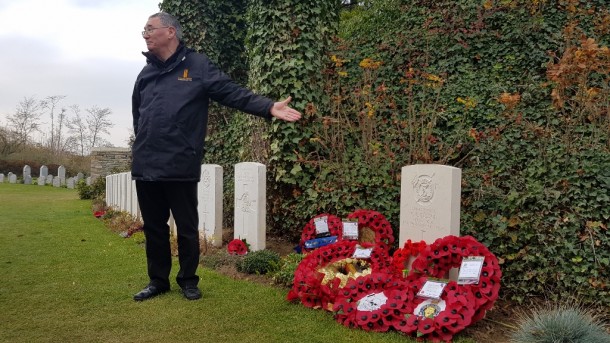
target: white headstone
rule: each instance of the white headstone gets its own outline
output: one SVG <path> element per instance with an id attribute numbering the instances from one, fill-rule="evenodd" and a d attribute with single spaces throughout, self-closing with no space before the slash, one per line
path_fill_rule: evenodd
<path id="1" fill-rule="evenodd" d="M 86 183 L 88 186 L 91 185 L 91 177 L 87 177 L 86 179 Z"/>
<path id="2" fill-rule="evenodd" d="M 44 165 L 40 167 L 40 172 L 39 177 L 42 178 L 46 178 L 48 174 L 48 167 Z"/>
<path id="3" fill-rule="evenodd" d="M 66 181 L 66 171 L 64 166 L 62 164 L 58 169 L 58 176 L 60 179 L 60 185 L 64 185 Z"/>
<path id="4" fill-rule="evenodd" d="M 71 177 L 67 179 L 67 188 L 72 189 L 76 188 L 75 187 L 75 179 Z"/>
<path id="5" fill-rule="evenodd" d="M 15 184 L 17 180 L 16 174 L 9 173 L 9 183 Z"/>
<path id="6" fill-rule="evenodd" d="M 459 236 L 460 230 L 461 169 L 443 165 L 422 164 L 402 167 L 401 183 L 400 222 L 399 247 L 402 247 L 407 240 L 418 241 L 423 240 L 429 244 L 442 237 L 450 235 Z"/>
<path id="7" fill-rule="evenodd" d="M 24 184 L 29 185 L 33 184 L 32 183 L 32 179 L 31 175 L 28 175 L 24 176 Z"/>
<path id="8" fill-rule="evenodd" d="M 81 172 L 79 172 L 76 177 L 75 182 L 77 182 L 83 179 L 84 179 L 84 174 Z"/>
<path id="9" fill-rule="evenodd" d="M 37 181 L 37 182 L 39 186 L 43 186 L 45 185 L 46 177 L 40 176 Z"/>
<path id="10" fill-rule="evenodd" d="M 4 183 L 4 181 L 5 175 L 2 173 L 0 173 L 0 183 Z"/>
<path id="11" fill-rule="evenodd" d="M 26 176 L 31 176 L 31 167 L 29 165 L 25 165 L 23 169 L 23 178 L 25 181 Z"/>
<path id="12" fill-rule="evenodd" d="M 200 232 L 204 232 L 206 239 L 212 242 L 213 245 L 219 247 L 222 245 L 222 228 L 223 206 L 223 170 L 221 166 L 212 164 L 203 164 L 201 167 L 201 179 L 198 185 L 198 202 L 199 228 Z"/>
<path id="13" fill-rule="evenodd" d="M 53 187 L 60 187 L 61 185 L 61 180 L 59 176 L 55 176 L 53 179 L 52 184 L 53 182 Z"/>
<path id="14" fill-rule="evenodd" d="M 234 238 L 243 239 L 249 244 L 252 251 L 263 250 L 266 246 L 266 166 L 262 164 L 253 162 L 243 162 L 235 165 L 234 231 Z"/>
<path id="15" fill-rule="evenodd" d="M 46 183 L 47 184 L 53 184 L 53 182 L 54 178 L 52 174 L 48 174 L 50 175 L 47 175 L 45 184 Z"/>

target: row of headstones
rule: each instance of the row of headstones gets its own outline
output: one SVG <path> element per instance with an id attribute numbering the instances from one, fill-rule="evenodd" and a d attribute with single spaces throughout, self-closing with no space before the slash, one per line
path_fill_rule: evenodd
<path id="1" fill-rule="evenodd" d="M 407 240 L 418 241 L 423 240 L 429 243 L 448 235 L 460 236 L 461 169 L 442 165 L 421 164 L 402 167 L 401 175 L 399 246 L 402 247 Z M 234 238 L 246 239 L 252 251 L 265 249 L 266 231 L 266 166 L 260 163 L 244 162 L 235 165 L 234 217 Z M 222 244 L 223 182 L 223 170 L 221 166 L 212 164 L 203 164 L 201 172 L 201 180 L 198 186 L 198 199 L 199 229 L 211 243 L 218 247 Z M 135 184 L 131 179 L 130 172 L 106 176 L 106 201 L 109 206 L 128 212 L 139 218 L 139 212 Z M 169 227 L 175 232 L 174 220 L 170 218 Z"/>
<path id="2" fill-rule="evenodd" d="M 46 184 L 51 184 L 55 187 L 67 186 L 67 188 L 73 189 L 79 181 L 85 178 L 83 173 L 78 173 L 76 177 L 65 178 L 66 172 L 64 165 L 59 167 L 57 176 L 54 177 L 53 175 L 48 173 L 48 167 L 44 165 L 40 167 L 40 171 L 39 176 L 36 182 L 38 185 L 43 186 Z M 33 179 L 31 175 L 31 168 L 29 165 L 25 165 L 23 169 L 23 177 L 22 179 L 24 184 L 33 184 Z M 9 183 L 17 183 L 17 175 L 9 171 L 7 178 Z M 0 183 L 5 182 L 5 175 L 0 172 Z M 86 180 L 87 184 L 91 185 L 91 178 L 87 176 Z"/>

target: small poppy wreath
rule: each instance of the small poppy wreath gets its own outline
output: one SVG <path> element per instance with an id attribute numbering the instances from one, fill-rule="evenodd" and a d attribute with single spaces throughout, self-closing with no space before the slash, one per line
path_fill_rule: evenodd
<path id="1" fill-rule="evenodd" d="M 342 231 L 343 227 L 342 220 L 338 217 L 334 215 L 324 213 L 316 216 L 309 221 L 304 227 L 302 231 L 301 237 L 300 244 L 302 251 L 307 252 L 315 249 L 309 249 L 305 248 L 305 242 L 311 239 L 316 238 L 316 233 L 315 220 L 322 217 L 326 216 L 329 232 L 331 236 L 337 236 L 337 240 L 342 240 Z"/>
<path id="2" fill-rule="evenodd" d="M 332 304 L 341 285 L 341 283 L 345 283 L 345 275 L 339 275 L 333 278 L 329 278 L 328 273 L 324 273 L 326 267 L 330 264 L 349 259 L 352 261 L 362 259 L 354 259 L 353 257 L 356 247 L 359 243 L 355 241 L 341 241 L 316 249 L 307 255 L 300 263 L 295 272 L 293 286 L 289 292 L 287 298 L 290 302 L 300 300 L 304 306 L 312 308 L 323 308 L 327 310 L 332 309 Z M 373 248 L 370 258 L 366 260 L 367 268 L 369 272 L 388 271 L 390 258 L 386 251 L 370 245 L 362 244 L 362 248 Z"/>
<path id="3" fill-rule="evenodd" d="M 238 239 L 234 239 L 228 243 L 227 248 L 227 252 L 232 255 L 246 255 L 248 252 L 248 247 L 244 240 Z"/>
<path id="4" fill-rule="evenodd" d="M 486 247 L 471 236 L 464 236 L 460 237 L 452 236 L 447 236 L 437 240 L 425 248 L 414 261 L 409 276 L 411 278 L 417 278 L 423 276 L 428 276 L 438 278 L 444 278 L 452 267 L 460 267 L 464 257 L 475 256 L 483 256 L 484 260 L 478 284 L 466 285 L 458 285 L 471 292 L 474 296 L 475 308 L 472 323 L 484 318 L 486 310 L 492 308 L 499 295 L 501 272 L 497 258 Z"/>
<path id="5" fill-rule="evenodd" d="M 408 266 L 410 259 L 418 256 L 420 252 L 424 250 L 427 245 L 424 241 L 417 242 L 413 242 L 409 239 L 404 244 L 403 248 L 398 249 L 393 253 L 392 260 L 391 268 L 393 274 L 399 276 L 403 276 Z"/>
<path id="6" fill-rule="evenodd" d="M 384 215 L 376 211 L 360 209 L 353 212 L 346 217 L 349 219 L 357 219 L 360 233 L 359 241 L 371 243 L 381 247 L 388 251 L 394 241 L 393 231 L 389 222 Z M 374 235 L 374 238 L 366 238 L 366 229 L 370 229 Z M 366 239 L 371 239 L 374 241 L 369 241 Z"/>
<path id="7" fill-rule="evenodd" d="M 403 290 L 408 289 L 405 281 L 386 273 L 374 273 L 369 275 L 350 280 L 344 288 L 340 289 L 333 305 L 333 310 L 336 320 L 343 325 L 352 328 L 356 327 L 368 331 L 385 332 L 392 328 L 397 319 L 404 318 L 405 314 L 412 312 L 411 302 L 411 295 Z"/>
<path id="8" fill-rule="evenodd" d="M 393 324 L 394 328 L 401 332 L 409 335 L 414 334 L 418 337 L 424 338 L 433 342 L 450 342 L 454 334 L 462 330 L 471 324 L 475 312 L 474 307 L 474 296 L 470 290 L 457 284 L 455 281 L 449 281 L 443 290 L 440 299 L 434 300 L 419 297 L 415 296 L 428 280 L 427 276 L 415 278 L 412 274 L 407 278 L 408 288 L 408 293 L 411 298 L 411 312 L 396 320 Z"/>

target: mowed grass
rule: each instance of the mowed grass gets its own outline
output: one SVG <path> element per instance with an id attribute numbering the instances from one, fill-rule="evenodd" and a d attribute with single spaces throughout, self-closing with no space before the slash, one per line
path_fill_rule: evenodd
<path id="1" fill-rule="evenodd" d="M 147 284 L 144 250 L 132 240 L 122 238 L 106 229 L 102 222 L 93 217 L 89 201 L 79 200 L 75 190 L 29 185 L 5 184 L 0 184 L 0 342 L 296 342 L 414 342 L 400 333 L 372 333 L 344 327 L 336 322 L 330 313 L 319 310 L 313 310 L 285 301 L 287 290 L 233 279 L 206 269 L 200 270 L 203 298 L 197 301 L 188 301 L 183 298 L 173 279 L 172 292 L 142 303 L 132 301 L 132 295 Z"/>
<path id="2" fill-rule="evenodd" d="M 287 290 L 233 279 L 207 269 L 200 270 L 203 299 L 196 301 L 184 300 L 175 282 L 171 292 L 149 301 L 135 303 L 131 296 L 147 284 L 144 250 L 132 240 L 122 238 L 106 229 L 101 221 L 93 217 L 89 201 L 78 200 L 76 191 L 60 188 L 23 185 L 0 184 L 0 342 L 237 342 L 415 342 L 397 332 L 373 333 L 343 327 L 335 321 L 330 313 L 319 310 L 313 310 L 285 301 Z M 475 342 L 464 336 L 454 341 L 464 343 Z M 174 264 L 172 279 L 178 271 Z"/>

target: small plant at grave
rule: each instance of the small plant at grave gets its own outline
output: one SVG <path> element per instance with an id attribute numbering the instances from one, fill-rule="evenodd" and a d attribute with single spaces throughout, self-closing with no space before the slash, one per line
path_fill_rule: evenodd
<path id="1" fill-rule="evenodd" d="M 610 342 L 610 336 L 607 332 L 600 318 L 591 311 L 584 310 L 581 308 L 565 305 L 550 309 L 544 309 L 536 311 L 522 317 L 517 328 L 511 335 L 511 342 L 516 343 L 561 343 L 565 342 L 576 343 L 606 343 Z"/>
<path id="2" fill-rule="evenodd" d="M 274 283 L 284 287 L 291 288 L 293 284 L 294 278 L 294 274 L 300 262 L 303 260 L 304 256 L 303 254 L 291 253 L 281 259 L 280 267 L 277 271 L 273 273 L 273 279 Z"/>
<path id="3" fill-rule="evenodd" d="M 236 255 L 230 254 L 224 249 L 218 249 L 204 255 L 202 254 L 200 262 L 202 266 L 208 268 L 212 269 L 217 270 L 224 266 L 235 266 L 243 260 L 243 256 Z"/>
<path id="4" fill-rule="evenodd" d="M 239 272 L 250 274 L 258 274 L 262 275 L 276 271 L 279 269 L 281 259 L 279 253 L 266 249 L 248 253 L 242 260 L 236 264 L 236 267 Z"/>
<path id="5" fill-rule="evenodd" d="M 133 217 L 130 213 L 123 211 L 118 211 L 110 209 L 105 212 L 105 214 L 100 218 L 102 218 L 107 228 L 111 231 L 119 234 L 125 237 L 129 237 L 131 233 L 138 231 L 139 228 L 141 228 L 141 223 Z"/>
<path id="6" fill-rule="evenodd" d="M 106 181 L 104 177 L 97 177 L 91 185 L 87 185 L 86 180 L 81 180 L 76 184 L 76 188 L 78 193 L 81 200 L 94 199 L 104 199 L 105 193 Z"/>

